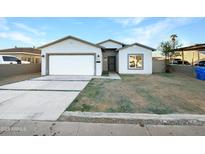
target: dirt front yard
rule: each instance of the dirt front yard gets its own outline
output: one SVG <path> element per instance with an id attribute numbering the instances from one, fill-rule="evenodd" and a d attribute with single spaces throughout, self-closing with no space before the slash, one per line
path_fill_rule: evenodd
<path id="1" fill-rule="evenodd" d="M 158 114 L 179 113 L 188 113 L 205 114 L 205 82 L 197 80 L 193 78 L 180 74 L 170 73 L 172 74 L 160 73 L 161 74 L 145 75 L 122 75 L 122 80 L 113 80 L 97 79 L 93 79 L 68 108 L 67 111 L 78 111 L 101 112 L 118 112 L 141 113 L 154 113 Z"/>

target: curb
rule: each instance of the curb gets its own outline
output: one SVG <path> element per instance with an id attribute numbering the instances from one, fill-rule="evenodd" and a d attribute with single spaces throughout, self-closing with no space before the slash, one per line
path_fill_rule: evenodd
<path id="1" fill-rule="evenodd" d="M 164 115 L 150 114 L 120 113 L 113 113 L 93 112 L 71 112 L 65 111 L 60 117 L 58 120 L 59 121 L 80 122 L 102 123 L 106 123 L 127 124 L 138 124 L 142 126 L 147 125 L 184 125 L 201 126 L 205 126 L 205 115 L 201 115 L 183 114 L 168 114 Z"/>

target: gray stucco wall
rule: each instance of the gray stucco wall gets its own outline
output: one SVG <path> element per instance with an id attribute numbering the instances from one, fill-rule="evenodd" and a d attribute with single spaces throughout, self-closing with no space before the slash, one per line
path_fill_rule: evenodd
<path id="1" fill-rule="evenodd" d="M 0 64 L 0 77 L 5 77 L 18 75 L 25 74 L 33 73 L 37 73 L 41 71 L 41 64 Z"/>
<path id="2" fill-rule="evenodd" d="M 165 61 L 163 60 L 157 60 L 153 59 L 152 62 L 153 64 L 152 65 L 153 69 L 152 67 L 152 72 L 155 73 L 165 72 Z"/>
<path id="3" fill-rule="evenodd" d="M 117 55 L 118 52 L 116 51 L 111 50 L 107 50 L 102 53 L 103 55 L 103 71 L 108 71 L 108 56 L 116 56 L 116 70 L 117 72 L 118 65 L 117 58 L 116 54 Z"/>
<path id="4" fill-rule="evenodd" d="M 194 66 L 188 66 L 184 65 L 186 66 L 180 65 L 170 65 L 170 68 L 171 72 L 176 72 L 185 74 L 189 76 L 194 77 L 195 75 Z M 165 72 L 165 64 L 164 60 L 154 60 L 153 58 L 153 73 L 156 73 Z"/>
<path id="5" fill-rule="evenodd" d="M 171 71 L 174 72 L 182 73 L 192 77 L 196 76 L 195 75 L 195 67 L 193 66 L 188 66 L 184 65 L 186 66 L 180 65 L 170 65 L 171 67 Z"/>

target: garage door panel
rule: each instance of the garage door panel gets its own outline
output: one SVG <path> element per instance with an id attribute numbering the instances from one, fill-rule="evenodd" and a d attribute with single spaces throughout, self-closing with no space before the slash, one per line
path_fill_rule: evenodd
<path id="1" fill-rule="evenodd" d="M 50 55 L 49 58 L 49 74 L 52 75 L 94 75 L 94 55 Z"/>

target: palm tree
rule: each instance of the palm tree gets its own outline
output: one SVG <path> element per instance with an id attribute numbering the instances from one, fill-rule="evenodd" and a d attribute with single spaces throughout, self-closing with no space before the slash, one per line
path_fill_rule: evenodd
<path id="1" fill-rule="evenodd" d="M 173 45 L 173 49 L 177 48 L 176 47 L 177 39 L 178 36 L 176 34 L 172 34 L 170 37 Z"/>
<path id="2" fill-rule="evenodd" d="M 175 42 L 177 37 L 179 37 L 175 34 L 172 34 L 170 37 L 173 42 Z"/>

